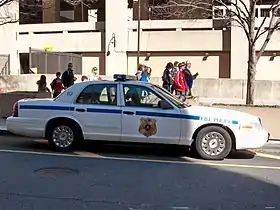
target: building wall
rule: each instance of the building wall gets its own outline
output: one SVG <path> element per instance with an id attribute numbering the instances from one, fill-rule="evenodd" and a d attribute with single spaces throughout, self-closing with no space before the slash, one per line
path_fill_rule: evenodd
<path id="1" fill-rule="evenodd" d="M 9 55 L 10 59 L 10 66 L 11 74 L 20 74 L 19 61 L 17 45 L 17 33 L 19 24 L 17 22 L 13 23 L 8 23 L 6 22 L 18 20 L 18 4 L 15 2 L 10 2 L 12 3 L 0 7 L 0 23 L 4 25 L 0 25 L 0 40 L 1 38 L 0 47 L 0 54 L 2 54 Z M 7 18 L 7 17 L 11 17 L 12 18 Z"/>
<path id="2" fill-rule="evenodd" d="M 212 26 L 211 20 L 201 21 L 170 21 L 142 21 L 141 26 L 142 29 L 140 50 L 142 55 L 140 61 L 152 67 L 154 75 L 160 75 L 167 62 L 191 60 L 193 71 L 198 71 L 203 78 L 215 78 L 224 77 L 223 74 L 228 71 L 231 78 L 238 79 L 246 78 L 247 66 L 247 40 L 241 29 L 237 27 L 233 27 L 230 32 L 231 38 L 225 38 L 223 30 L 209 30 Z M 46 46 L 52 46 L 54 51 L 71 52 L 78 52 L 99 53 L 98 56 L 93 55 L 91 63 L 88 55 L 85 59 L 85 63 L 84 72 L 88 72 L 89 66 L 99 66 L 99 55 L 102 54 L 108 59 L 105 55 L 107 50 L 105 44 L 103 44 L 105 33 L 101 31 L 104 30 L 104 23 L 97 23 L 83 22 L 81 23 L 67 23 L 45 24 L 17 26 L 19 31 L 18 36 L 17 47 L 20 53 L 25 52 L 27 53 L 30 46 L 33 48 L 42 49 Z M 280 62 L 277 56 L 273 61 L 269 61 L 270 57 L 279 50 L 279 32 L 276 32 L 267 47 L 268 52 L 260 60 L 258 66 L 257 78 L 280 80 L 280 75 L 277 70 Z M 138 25 L 132 20 L 128 25 L 127 49 L 128 53 L 127 68 L 122 68 L 122 71 L 131 73 L 135 71 L 136 67 L 137 35 L 136 29 Z M 223 54 L 228 54 L 230 61 L 228 69 L 223 62 L 226 60 Z M 111 55 L 124 50 L 114 49 L 110 46 Z M 231 42 L 230 52 L 229 53 L 225 43 Z M 148 61 L 144 61 L 148 51 L 151 55 Z M 120 47 L 120 40 L 116 37 L 116 46 Z M 203 61 L 204 53 L 208 53 L 207 61 Z M 261 38 L 257 45 L 258 49 L 263 41 Z M 7 29 L 3 27 L 3 34 Z M 191 29 L 193 26 L 193 30 L 186 30 L 186 28 Z M 115 65 L 116 59 L 111 64 Z M 100 65 L 105 67 L 105 63 Z"/>
<path id="3" fill-rule="evenodd" d="M 155 57 L 151 56 L 149 60 L 145 62 L 145 58 L 143 55 L 140 60 L 140 62 L 152 68 L 152 76 L 155 77 L 161 77 L 166 64 L 169 62 L 180 61 L 191 61 L 192 65 L 191 69 L 195 74 L 195 72 L 199 72 L 199 77 L 202 78 L 219 78 L 219 56 L 214 56 L 208 57 L 206 61 L 202 61 L 203 57 L 201 56 L 159 56 Z M 135 70 L 137 66 L 137 60 L 136 56 L 129 56 L 128 59 L 128 74 L 135 74 Z"/>
<path id="4" fill-rule="evenodd" d="M 80 23 L 51 23 L 41 24 L 19 25 L 18 51 L 22 53 L 27 53 L 30 47 L 38 49 L 44 49 L 45 46 L 52 46 L 54 51 L 71 52 L 76 52 L 101 51 L 102 42 L 101 37 L 101 32 L 97 31 L 97 25 L 89 22 L 84 22 Z"/>
<path id="5" fill-rule="evenodd" d="M 17 23 L 0 26 L 0 35 L 1 39 L 6 41 L 0 43 L 0 54 L 10 54 L 11 60 L 11 74 L 19 74 L 19 57 L 18 53 L 28 53 L 30 47 L 38 49 L 43 49 L 47 46 L 51 46 L 54 51 L 83 53 L 83 73 L 87 74 L 95 66 L 100 67 L 100 73 L 110 75 L 117 72 L 127 72 L 131 74 L 136 71 L 137 31 L 137 21 L 127 21 L 126 12 L 125 0 L 121 6 L 118 1 L 111 0 L 106 0 L 106 7 L 107 11 L 113 11 L 106 13 L 107 22 L 84 22 L 33 24 L 18 25 Z M 154 76 L 160 76 L 167 62 L 182 61 L 188 60 L 192 62 L 192 69 L 199 72 L 201 78 L 225 78 L 242 79 L 246 78 L 247 69 L 248 47 L 246 38 L 242 30 L 237 27 L 233 27 L 228 31 L 224 31 L 221 27 L 218 31 L 213 29 L 215 24 L 213 20 L 147 20 L 141 22 L 140 46 L 141 62 L 152 67 Z M 280 80 L 280 74 L 277 67 L 280 66 L 280 47 L 279 40 L 280 32 L 276 32 L 268 45 L 265 54 L 260 60 L 258 66 L 257 79 L 268 79 Z M 106 56 L 110 40 L 114 33 L 116 40 L 116 48 L 110 43 L 110 55 Z M 265 37 L 262 37 L 257 43 L 258 50 L 261 46 Z M 18 14 L 16 3 L 9 11 L 14 11 L 14 14 Z M 115 17 L 114 12 L 121 11 L 122 16 Z M 275 52 L 277 56 L 272 61 L 270 58 Z M 262 18 L 257 18 L 257 25 L 261 22 Z M 146 55 L 150 53 L 149 59 L 145 61 Z"/>
<path id="6" fill-rule="evenodd" d="M 246 80 L 232 79 L 203 79 L 199 78 L 194 82 L 193 92 L 196 96 L 210 98 L 214 103 L 218 101 L 224 101 L 227 103 L 244 102 L 246 97 Z M 6 76 L 0 76 L 0 89 L 6 92 L 13 91 L 36 91 L 37 87 L 36 83 L 40 78 L 41 75 L 21 75 L 17 76 L 13 75 L 8 75 Z M 272 81 L 258 80 L 256 86 L 255 99 L 262 103 L 267 103 L 272 104 L 279 103 L 280 98 L 279 94 L 280 88 L 280 82 L 271 80 Z M 152 77 L 151 82 L 155 84 L 161 85 L 162 81 L 161 77 Z M 55 76 L 54 74 L 46 74 L 48 87 Z M 111 80 L 114 78 L 111 76 L 103 76 L 103 79 Z M 74 75 L 78 78 L 76 82 L 81 82 L 81 75 Z M 223 99 L 225 100 L 218 100 Z"/>
<path id="7" fill-rule="evenodd" d="M 140 50 L 143 51 L 222 51 L 222 30 L 217 31 L 207 30 L 209 31 L 201 30 L 197 30 L 195 31 L 142 31 L 141 36 L 141 43 Z M 137 32 L 130 32 L 128 39 L 128 51 L 137 51 Z"/>

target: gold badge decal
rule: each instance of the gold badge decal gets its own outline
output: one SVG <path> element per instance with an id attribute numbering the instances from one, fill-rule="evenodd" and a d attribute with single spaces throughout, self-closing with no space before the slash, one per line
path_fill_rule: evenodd
<path id="1" fill-rule="evenodd" d="M 138 128 L 139 133 L 143 134 L 144 136 L 149 137 L 156 134 L 157 132 L 156 120 L 155 119 L 147 118 L 140 118 L 140 122 L 139 129 Z"/>

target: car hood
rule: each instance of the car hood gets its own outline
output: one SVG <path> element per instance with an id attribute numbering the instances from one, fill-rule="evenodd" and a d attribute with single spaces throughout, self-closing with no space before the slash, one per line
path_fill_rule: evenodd
<path id="1" fill-rule="evenodd" d="M 244 112 L 233 110 L 221 108 L 211 107 L 203 106 L 198 106 L 196 105 L 183 109 L 189 114 L 204 116 L 214 117 L 225 118 L 229 118 L 232 120 L 245 120 L 245 121 L 249 120 L 258 121 L 259 119 L 258 117 Z"/>

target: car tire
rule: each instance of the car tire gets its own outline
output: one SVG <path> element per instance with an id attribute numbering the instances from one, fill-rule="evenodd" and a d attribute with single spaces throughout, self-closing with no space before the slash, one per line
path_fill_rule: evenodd
<path id="1" fill-rule="evenodd" d="M 81 141 L 81 134 L 79 128 L 74 123 L 68 122 L 54 122 L 48 127 L 47 134 L 47 139 L 51 148 L 56 151 L 64 152 L 68 152 L 71 151 L 78 146 Z"/>
<path id="2" fill-rule="evenodd" d="M 232 147 L 232 140 L 229 134 L 224 128 L 217 126 L 209 126 L 200 130 L 195 140 L 195 147 L 198 154 L 201 158 L 208 160 L 222 160 L 226 157 L 228 156 L 231 151 Z"/>

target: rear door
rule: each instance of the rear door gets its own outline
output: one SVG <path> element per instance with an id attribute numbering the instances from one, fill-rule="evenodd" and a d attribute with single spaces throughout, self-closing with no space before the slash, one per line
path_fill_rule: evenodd
<path id="1" fill-rule="evenodd" d="M 120 141 L 121 137 L 121 108 L 122 107 L 118 106 L 119 100 L 117 96 L 118 94 L 118 83 L 97 83 L 88 85 L 80 94 L 74 104 L 75 109 L 72 115 L 82 124 L 85 138 L 91 140 Z"/>

